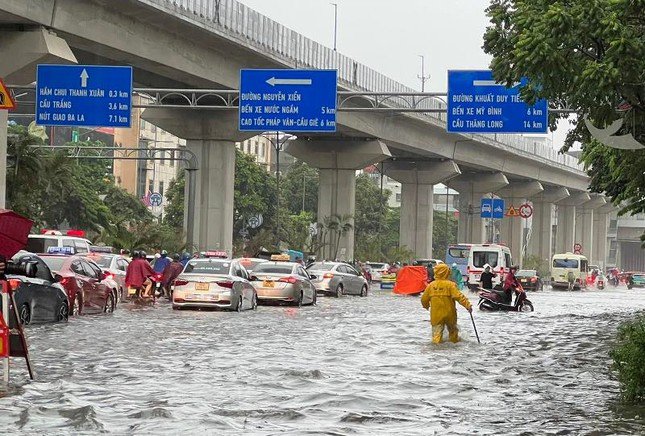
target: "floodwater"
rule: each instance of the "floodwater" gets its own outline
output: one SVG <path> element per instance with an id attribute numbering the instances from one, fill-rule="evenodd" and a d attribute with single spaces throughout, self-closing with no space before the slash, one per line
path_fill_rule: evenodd
<path id="1" fill-rule="evenodd" d="M 432 434 L 645 434 L 645 409 L 623 407 L 618 400 L 618 384 L 610 373 L 608 352 L 619 322 L 645 308 L 645 290 L 612 289 L 601 291 L 568 293 L 553 291 L 529 294 L 537 310 L 533 313 L 474 313 L 482 344 L 477 344 L 467 311 L 459 309 L 462 343 L 431 345 L 428 315 L 421 307 L 418 297 L 397 297 L 385 292 L 372 292 L 368 298 L 346 297 L 340 299 L 320 298 L 317 308 L 260 307 L 257 312 L 236 313 L 173 311 L 167 303 L 143 310 L 122 306 L 113 315 L 76 318 L 66 324 L 31 326 L 27 331 L 38 380 L 27 382 L 23 362 L 14 359 L 12 385 L 0 394 L 0 426 L 5 434 L 91 434 L 102 432 L 121 434 L 332 434 L 336 435 L 381 434 L 427 435 Z"/>

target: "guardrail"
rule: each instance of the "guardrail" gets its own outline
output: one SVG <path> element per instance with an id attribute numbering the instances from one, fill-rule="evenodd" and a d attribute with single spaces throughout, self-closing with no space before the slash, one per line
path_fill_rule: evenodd
<path id="1" fill-rule="evenodd" d="M 286 27 L 235 0 L 138 0 L 140 1 L 200 22 L 217 33 L 225 35 L 263 52 L 268 52 L 285 64 L 295 68 L 334 69 L 338 71 L 339 85 L 347 90 L 402 93 L 418 92 L 352 59 L 318 43 Z M 584 168 L 575 157 L 560 154 L 552 148 L 551 142 L 542 143 L 531 138 L 518 135 L 466 135 L 488 143 L 496 142 L 582 172 Z M 438 99 L 428 99 L 421 104 L 430 109 L 446 109 L 446 103 Z M 440 125 L 445 127 L 446 115 L 441 113 L 428 113 L 420 116 L 433 118 Z M 396 101 L 392 101 L 391 105 L 396 106 Z"/>

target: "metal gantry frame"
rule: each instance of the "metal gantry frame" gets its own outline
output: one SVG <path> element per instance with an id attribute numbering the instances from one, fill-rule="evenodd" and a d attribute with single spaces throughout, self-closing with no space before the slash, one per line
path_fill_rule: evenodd
<path id="1" fill-rule="evenodd" d="M 195 247 L 194 234 L 195 200 L 196 182 L 196 173 L 199 168 L 199 163 L 196 155 L 191 151 L 185 148 L 144 148 L 122 147 L 81 146 L 69 145 L 63 146 L 45 145 L 29 145 L 30 148 L 43 150 L 62 151 L 67 151 L 69 156 L 76 159 L 123 160 L 132 160 L 145 161 L 159 159 L 185 162 L 185 170 L 188 174 L 186 186 L 187 191 L 186 242 L 188 247 L 191 251 Z M 117 153 L 122 154 L 117 157 Z"/>

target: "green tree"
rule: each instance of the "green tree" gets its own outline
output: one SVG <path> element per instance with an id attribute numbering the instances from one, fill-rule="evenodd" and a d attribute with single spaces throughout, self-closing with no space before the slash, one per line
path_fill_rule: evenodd
<path id="1" fill-rule="evenodd" d="M 184 223 L 184 207 L 186 179 L 184 171 L 180 171 L 177 177 L 170 182 L 166 195 L 167 203 L 165 210 L 164 223 L 169 226 L 176 229 L 183 229 Z"/>
<path id="2" fill-rule="evenodd" d="M 362 259 L 372 250 L 375 239 L 380 240 L 384 245 L 380 246 L 381 258 L 383 253 L 392 246 L 386 243 L 388 233 L 385 226 L 388 213 L 390 209 L 388 205 L 388 200 L 391 194 L 389 190 L 384 190 L 382 196 L 380 189 L 370 176 L 366 174 L 362 174 L 356 177 L 356 202 L 354 220 L 356 253 Z M 398 235 L 398 223 L 396 231 Z"/>
<path id="3" fill-rule="evenodd" d="M 521 90 L 523 97 L 531 103 L 537 98 L 546 98 L 555 106 L 574 110 L 577 115 L 565 144 L 564 151 L 577 141 L 583 144 L 582 160 L 591 179 L 590 188 L 596 192 L 603 192 L 610 195 L 614 204 L 624 206 L 622 213 L 645 212 L 645 152 L 612 149 L 593 140 L 582 121 L 586 117 L 598 127 L 603 128 L 619 118 L 624 122 L 619 134 L 632 134 L 640 143 L 645 143 L 645 0 L 492 0 L 487 12 L 492 22 L 484 37 L 484 50 L 493 56 L 492 67 L 496 79 L 510 84 L 526 76 L 530 81 Z M 551 114 L 550 122 L 553 129 L 558 118 L 564 116 Z"/>
<path id="4" fill-rule="evenodd" d="M 316 215 L 318 206 L 318 197 L 319 175 L 318 170 L 301 161 L 296 161 L 288 170 L 281 182 L 281 204 L 283 204 L 290 214 L 296 215 L 303 211 Z M 304 198 L 304 210 L 303 207 L 303 196 Z"/>
<path id="5" fill-rule="evenodd" d="M 444 259 L 446 254 L 446 248 L 447 244 L 456 243 L 457 241 L 458 221 L 454 214 L 450 212 L 446 215 L 445 211 L 443 212 L 434 210 L 433 229 L 433 257 L 440 259 Z M 446 232 L 446 217 L 448 222 L 447 233 Z"/>

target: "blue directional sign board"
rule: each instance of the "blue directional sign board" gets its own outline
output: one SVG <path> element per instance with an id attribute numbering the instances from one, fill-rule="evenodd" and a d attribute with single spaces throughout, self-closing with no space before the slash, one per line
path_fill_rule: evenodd
<path id="1" fill-rule="evenodd" d="M 256 132 L 273 131 L 296 132 L 336 132 L 337 70 L 241 70 L 239 109 L 239 130 Z"/>
<path id="2" fill-rule="evenodd" d="M 540 100 L 533 106 L 529 106 L 519 97 L 520 86 L 526 83 L 525 79 L 509 88 L 502 84 L 496 83 L 491 71 L 448 71 L 448 92 L 447 131 L 455 133 L 546 133 L 548 128 L 548 108 L 546 100 Z"/>
<path id="3" fill-rule="evenodd" d="M 54 126 L 115 127 L 131 127 L 132 90 L 132 68 L 123 66 L 69 65 L 38 65 L 37 74 L 36 121 L 38 125 Z"/>
<path id="4" fill-rule="evenodd" d="M 501 199 L 481 198 L 481 209 L 480 216 L 481 218 L 498 219 L 503 219 L 505 211 L 505 200 Z"/>

